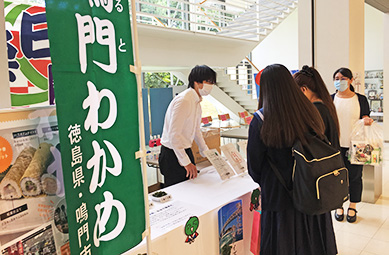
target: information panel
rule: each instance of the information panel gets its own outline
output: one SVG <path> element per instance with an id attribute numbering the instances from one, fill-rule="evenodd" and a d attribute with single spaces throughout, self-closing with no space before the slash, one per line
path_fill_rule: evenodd
<path id="1" fill-rule="evenodd" d="M 128 1 L 98 0 L 46 0 L 46 10 L 57 110 L 66 195 L 68 204 L 69 232 L 71 254 L 120 254 L 139 243 L 145 228 L 145 212 L 141 169 L 139 160 L 135 159 L 135 152 L 139 150 L 139 136 L 137 90 L 135 75 L 129 71 L 133 60 Z"/>

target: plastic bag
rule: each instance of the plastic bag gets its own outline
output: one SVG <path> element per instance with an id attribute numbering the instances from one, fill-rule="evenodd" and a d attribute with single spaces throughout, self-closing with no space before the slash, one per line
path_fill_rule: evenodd
<path id="1" fill-rule="evenodd" d="M 362 119 L 356 122 L 353 127 L 353 131 L 351 132 L 350 137 L 351 142 L 348 156 L 349 160 L 352 164 L 373 165 L 379 165 L 382 161 L 383 137 L 383 130 L 381 126 L 377 123 L 373 122 L 371 126 L 364 125 L 364 120 Z"/>

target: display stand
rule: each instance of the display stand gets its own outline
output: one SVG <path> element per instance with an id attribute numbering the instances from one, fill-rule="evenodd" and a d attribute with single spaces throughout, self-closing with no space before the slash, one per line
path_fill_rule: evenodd
<path id="1" fill-rule="evenodd" d="M 167 187 L 162 190 L 171 195 L 171 200 L 165 203 L 161 203 L 153 201 L 154 206 L 150 209 L 151 221 L 151 235 L 153 251 L 157 251 L 159 255 L 194 255 L 198 254 L 219 255 L 218 210 L 223 206 L 233 201 L 242 200 L 243 220 L 243 240 L 245 249 L 243 254 L 247 255 L 251 254 L 249 250 L 250 245 L 253 213 L 250 209 L 251 192 L 259 186 L 247 174 L 243 176 L 234 176 L 223 182 L 213 166 L 209 166 L 201 170 L 200 174 L 196 179 L 183 182 Z M 194 242 L 189 244 L 185 242 L 186 236 L 184 230 L 185 224 L 190 216 L 197 216 L 199 220 L 198 236 Z M 125 253 L 125 255 L 133 255 L 144 254 L 147 249 L 145 239 L 142 243 Z"/>
<path id="2" fill-rule="evenodd" d="M 374 165 L 366 165 L 364 166 L 363 167 L 363 184 L 362 201 L 365 202 L 371 203 L 375 203 L 382 193 L 382 165 L 372 166 Z"/>

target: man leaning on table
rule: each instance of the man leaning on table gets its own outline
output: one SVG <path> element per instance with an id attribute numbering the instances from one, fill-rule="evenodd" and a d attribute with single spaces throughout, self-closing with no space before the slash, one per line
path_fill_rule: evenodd
<path id="1" fill-rule="evenodd" d="M 216 81 L 216 72 L 206 65 L 197 65 L 191 71 L 188 78 L 189 82 L 187 89 L 176 96 L 169 105 L 165 117 L 161 141 L 161 152 L 159 156 L 159 164 L 161 173 L 164 175 L 164 181 L 165 187 L 170 186 L 183 181 L 196 178 L 198 173 L 195 164 L 191 147 L 194 139 L 198 146 L 201 156 L 208 148 L 203 137 L 200 129 L 201 119 L 201 107 L 200 103 L 203 96 L 209 95 Z"/>

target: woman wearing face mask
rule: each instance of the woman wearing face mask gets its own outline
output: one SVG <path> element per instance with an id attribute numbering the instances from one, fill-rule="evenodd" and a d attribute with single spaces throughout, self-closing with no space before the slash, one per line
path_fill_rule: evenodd
<path id="1" fill-rule="evenodd" d="M 176 96 L 169 105 L 165 115 L 163 131 L 161 141 L 161 152 L 159 156 L 159 164 L 161 173 L 164 175 L 164 181 L 165 187 L 190 179 L 197 178 L 197 172 L 191 147 L 194 139 L 199 148 L 200 154 L 204 156 L 202 153 L 208 149 L 200 130 L 201 118 L 201 108 L 200 103 L 203 96 L 209 95 L 216 81 L 216 72 L 206 65 L 196 66 L 191 70 L 188 78 L 189 82 L 188 88 Z"/>
<path id="2" fill-rule="evenodd" d="M 363 165 L 358 165 L 350 164 L 347 155 L 350 144 L 350 139 L 349 135 L 352 131 L 354 123 L 360 119 L 364 119 L 365 125 L 370 125 L 373 121 L 369 116 L 370 112 L 369 105 L 366 97 L 358 93 L 354 92 L 354 88 L 351 84 L 353 81 L 352 71 L 347 68 L 340 68 L 333 73 L 334 85 L 337 91 L 336 93 L 332 95 L 338 116 L 340 129 L 340 140 L 341 152 L 344 158 L 346 168 L 349 170 L 349 184 L 350 204 L 347 213 L 347 221 L 351 223 L 356 221 L 357 215 L 356 204 L 361 201 L 362 189 L 362 175 Z M 344 208 L 338 208 L 335 213 L 335 219 L 342 222 L 344 218 Z"/>

